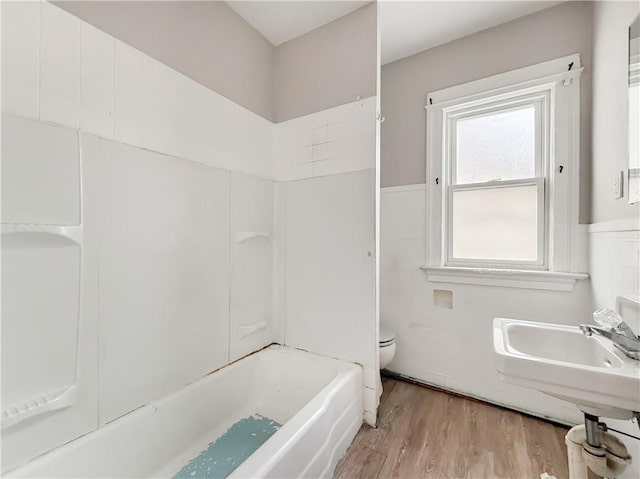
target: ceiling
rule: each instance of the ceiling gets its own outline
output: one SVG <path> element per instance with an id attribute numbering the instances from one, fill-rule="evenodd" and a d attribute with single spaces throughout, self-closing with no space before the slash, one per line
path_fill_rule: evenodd
<path id="1" fill-rule="evenodd" d="M 369 3 L 369 1 L 334 1 L 330 0 L 320 1 L 236 1 L 227 1 L 230 7 L 250 24 L 275 46 L 279 45 L 343 16 Z"/>
<path id="2" fill-rule="evenodd" d="M 382 63 L 385 64 L 468 35 L 562 3 L 560 1 L 417 1 L 381 0 L 381 29 Z"/>
<path id="3" fill-rule="evenodd" d="M 470 0 L 428 1 L 380 0 L 381 23 L 382 63 L 385 64 L 462 37 L 562 3 L 558 1 L 537 0 L 533 1 L 496 1 Z M 302 1 L 298 0 L 282 1 L 245 1 L 233 0 L 227 2 L 231 8 L 248 22 L 275 46 L 279 45 L 343 16 L 370 2 L 367 1 Z"/>

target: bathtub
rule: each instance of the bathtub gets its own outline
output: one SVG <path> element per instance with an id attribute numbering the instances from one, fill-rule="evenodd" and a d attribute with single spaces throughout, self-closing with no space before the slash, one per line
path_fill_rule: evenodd
<path id="1" fill-rule="evenodd" d="M 278 422 L 282 426 L 230 474 L 231 478 L 286 477 L 331 477 L 336 464 L 351 443 L 363 421 L 362 370 L 360 366 L 277 345 L 272 345 L 217 371 L 170 395 L 113 421 L 93 432 L 56 449 L 8 473 L 4 477 L 62 477 L 66 478 L 173 477 L 180 469 L 241 419 L 257 414 Z"/>

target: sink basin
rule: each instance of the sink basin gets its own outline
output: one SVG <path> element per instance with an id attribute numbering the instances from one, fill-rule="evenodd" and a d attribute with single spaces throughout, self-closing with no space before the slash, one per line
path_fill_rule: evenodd
<path id="1" fill-rule="evenodd" d="M 493 321 L 493 334 L 496 368 L 501 379 L 512 384 L 533 388 L 555 397 L 574 403 L 584 412 L 598 416 L 629 420 L 633 411 L 640 411 L 640 362 L 629 358 L 616 348 L 610 340 L 596 335 L 586 337 L 578 327 L 499 318 Z"/>
<path id="2" fill-rule="evenodd" d="M 594 336 L 585 336 L 580 330 L 566 329 L 542 327 L 528 323 L 522 324 L 518 322 L 510 325 L 507 329 L 509 342 L 513 350 L 523 354 L 555 361 L 597 367 L 623 367 L 623 361 L 619 358 Z"/>

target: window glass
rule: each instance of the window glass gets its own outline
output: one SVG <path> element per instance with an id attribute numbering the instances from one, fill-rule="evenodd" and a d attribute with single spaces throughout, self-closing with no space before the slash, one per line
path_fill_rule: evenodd
<path id="1" fill-rule="evenodd" d="M 460 119 L 456 121 L 456 184 L 463 184 L 484 182 L 494 180 L 503 180 L 534 177 L 536 161 L 535 106 L 529 105 L 525 107 Z"/>
<path id="2" fill-rule="evenodd" d="M 508 187 L 454 190 L 452 196 L 452 208 L 453 257 L 457 259 L 500 260 L 507 261 L 537 261 L 538 221 L 538 185 L 519 185 Z"/>

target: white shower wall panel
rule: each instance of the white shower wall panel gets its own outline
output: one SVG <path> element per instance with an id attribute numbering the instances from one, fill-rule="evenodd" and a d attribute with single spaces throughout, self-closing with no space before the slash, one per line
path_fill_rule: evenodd
<path id="1" fill-rule="evenodd" d="M 42 1 L 40 5 L 39 92 L 40 119 L 69 126 L 75 128 L 79 128 L 80 82 L 80 62 L 81 23 L 78 19 L 48 2 Z"/>
<path id="2" fill-rule="evenodd" d="M 115 39 L 114 42 L 114 60 L 113 69 L 114 73 L 113 102 L 113 139 L 122 143 L 141 146 L 144 144 L 143 129 L 144 118 L 142 97 L 144 93 L 144 54 Z"/>
<path id="3" fill-rule="evenodd" d="M 114 74 L 114 54 L 115 40 L 111 37 L 88 23 L 81 22 L 81 74 L 80 83 L 81 87 L 80 98 L 80 130 L 106 138 L 113 138 Z"/>
<path id="4" fill-rule="evenodd" d="M 229 172 L 89 136 L 83 134 L 83 154 L 90 171 L 99 176 L 99 190 L 87 193 L 97 195 L 100 222 L 98 228 L 99 247 L 100 323 L 100 422 L 104 423 L 171 392 L 226 364 L 228 359 L 229 239 Z"/>
<path id="5" fill-rule="evenodd" d="M 115 55 L 115 139 L 127 143 L 217 167 L 268 178 L 272 177 L 272 124 L 266 120 L 188 78 L 165 65 L 116 40 Z"/>
<path id="6" fill-rule="evenodd" d="M 21 2 L 2 2 L 2 89 L 3 111 L 71 127 L 124 143 L 217 167 L 267 178 L 274 177 L 273 133 L 274 124 L 128 45 L 99 30 L 49 2 L 28 0 Z"/>
<path id="7" fill-rule="evenodd" d="M 2 110 L 29 118 L 37 119 L 39 114 L 38 92 L 39 50 L 39 2 L 0 2 L 2 77 Z"/>
<path id="8" fill-rule="evenodd" d="M 77 131 L 10 115 L 2 114 L 2 223 L 25 223 L 59 225 L 76 225 L 80 223 L 80 157 Z"/>
<path id="9" fill-rule="evenodd" d="M 2 466 L 4 471 L 97 428 L 97 325 L 96 242 L 88 240 L 90 219 L 96 215 L 81 199 L 80 190 L 88 184 L 83 180 L 77 131 L 4 113 L 2 120 L 2 178 L 3 182 L 2 269 L 3 298 L 2 307 L 2 406 L 12 417 L 3 419 L 2 444 Z M 27 417 L 45 410 L 46 414 Z M 60 395 L 65 401 L 52 400 Z M 53 407 L 53 411 L 46 412 L 46 407 Z"/>
<path id="10" fill-rule="evenodd" d="M 375 223 L 376 111 L 376 97 L 373 96 L 310 114 L 275 125 L 276 176 L 280 182 L 277 197 L 276 233 L 280 239 L 275 253 L 279 261 L 274 284 L 276 294 L 275 311 L 285 317 L 284 332 L 285 344 L 349 361 L 358 362 L 364 366 L 364 398 L 365 420 L 374 426 L 378 397 L 376 391 L 378 380 L 376 336 L 375 285 Z"/>
<path id="11" fill-rule="evenodd" d="M 2 409 L 28 402 L 52 392 L 75 385 L 76 379 L 76 355 L 79 315 L 77 299 L 79 294 L 80 278 L 80 246 L 48 235 L 22 242 L 19 233 L 3 237 L 2 262 L 3 303 L 2 342 Z"/>
<path id="12" fill-rule="evenodd" d="M 285 255 L 285 341 L 287 345 L 372 367 L 375 363 L 376 348 L 374 334 L 375 321 L 374 302 L 374 170 L 355 172 L 290 182 L 286 184 Z"/>

